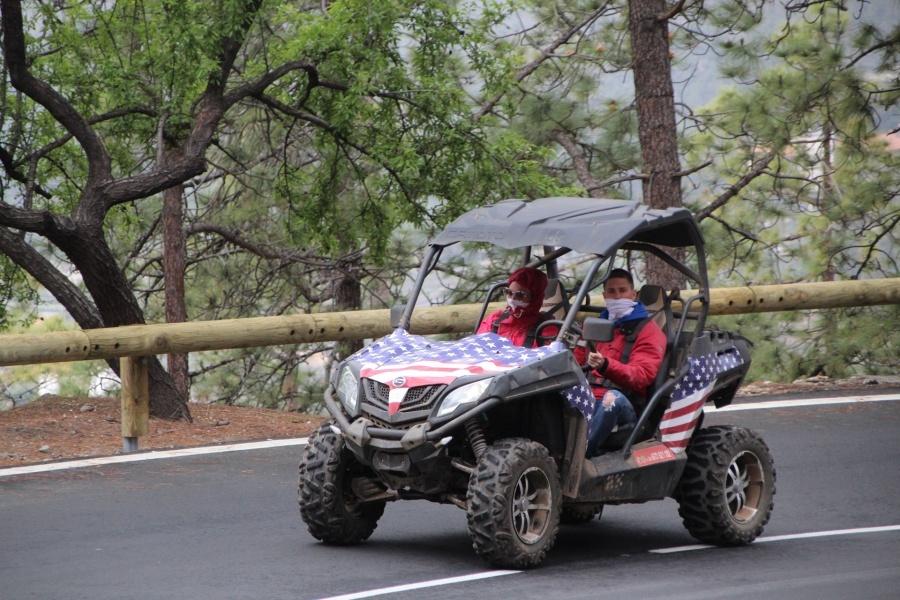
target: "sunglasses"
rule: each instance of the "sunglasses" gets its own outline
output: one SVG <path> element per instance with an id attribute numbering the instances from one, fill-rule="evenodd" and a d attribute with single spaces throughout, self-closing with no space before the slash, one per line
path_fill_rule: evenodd
<path id="1" fill-rule="evenodd" d="M 508 288 L 504 288 L 504 292 L 507 297 L 512 299 L 517 300 L 525 301 L 530 299 L 530 293 L 527 291 L 514 291 Z"/>

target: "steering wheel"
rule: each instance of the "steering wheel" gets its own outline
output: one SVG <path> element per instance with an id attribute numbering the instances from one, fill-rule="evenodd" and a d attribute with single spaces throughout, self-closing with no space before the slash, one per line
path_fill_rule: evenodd
<path id="1" fill-rule="evenodd" d="M 554 319 L 545 321 L 538 326 L 535 331 L 535 340 L 542 346 L 548 344 L 556 339 L 556 334 L 550 335 L 542 335 L 543 330 L 550 326 L 557 326 L 557 332 L 562 328 L 564 321 Z M 570 335 L 575 339 L 580 338 L 582 333 L 581 328 L 577 323 L 573 322 L 570 328 Z"/>
<path id="2" fill-rule="evenodd" d="M 560 320 L 549 320 L 540 324 L 535 331 L 535 340 L 542 346 L 547 344 L 555 340 L 556 335 L 548 336 L 540 334 L 547 326 L 557 326 L 560 330 L 564 322 Z M 576 340 L 582 336 L 582 328 L 577 322 L 573 322 L 569 332 L 572 338 Z M 597 350 L 594 342 L 586 341 L 589 353 Z M 586 363 L 580 367 L 586 374 L 590 373 L 593 367 Z"/>

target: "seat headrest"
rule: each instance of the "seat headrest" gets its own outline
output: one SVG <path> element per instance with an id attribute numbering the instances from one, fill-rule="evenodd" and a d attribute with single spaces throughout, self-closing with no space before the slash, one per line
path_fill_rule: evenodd
<path id="1" fill-rule="evenodd" d="M 665 302 L 665 291 L 661 286 L 647 284 L 641 287 L 638 296 L 639 301 L 646 306 L 648 310 L 653 311 L 663 309 Z"/>
<path id="2" fill-rule="evenodd" d="M 558 279 L 552 278 L 547 280 L 548 281 L 544 296 L 545 300 L 552 298 L 560 292 L 560 283 Z"/>

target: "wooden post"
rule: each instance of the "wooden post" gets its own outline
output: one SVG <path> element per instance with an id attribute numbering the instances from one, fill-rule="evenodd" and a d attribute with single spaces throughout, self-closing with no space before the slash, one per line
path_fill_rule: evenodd
<path id="1" fill-rule="evenodd" d="M 123 441 L 123 451 L 132 452 L 138 450 L 138 437 L 147 434 L 149 430 L 149 379 L 146 357 L 121 357 L 120 362 L 121 396 L 121 426 Z"/>

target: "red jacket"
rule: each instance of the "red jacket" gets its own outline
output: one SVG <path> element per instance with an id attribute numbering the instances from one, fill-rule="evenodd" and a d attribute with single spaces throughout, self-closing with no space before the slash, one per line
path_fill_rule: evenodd
<path id="1" fill-rule="evenodd" d="M 520 318 L 515 318 L 511 315 L 499 322 L 497 334 L 508 339 L 517 346 L 523 346 L 529 333 L 541 317 L 539 313 L 538 314 L 524 315 Z M 501 309 L 489 315 L 481 322 L 476 333 L 487 333 L 492 332 L 493 323 L 503 315 L 505 309 Z M 555 324 L 544 328 L 541 332 L 541 336 L 554 336 L 558 333 L 559 329 Z M 535 339 L 531 347 L 536 347 L 541 344 Z"/>
<path id="2" fill-rule="evenodd" d="M 620 362 L 626 339 L 626 335 L 621 328 L 616 326 L 613 341 L 605 343 L 597 343 L 596 348 L 608 361 L 605 368 L 602 372 L 597 369 L 591 370 L 592 382 L 597 378 L 606 378 L 628 396 L 635 394 L 645 395 L 648 389 L 654 382 L 664 355 L 666 346 L 666 336 L 652 320 L 643 326 L 634 343 L 627 363 Z M 575 351 L 575 356 L 580 364 L 586 363 L 588 350 L 579 346 Z M 591 385 L 594 396 L 599 399 L 608 391 L 608 387 Z"/>

